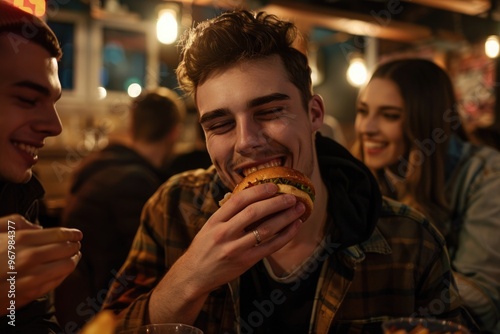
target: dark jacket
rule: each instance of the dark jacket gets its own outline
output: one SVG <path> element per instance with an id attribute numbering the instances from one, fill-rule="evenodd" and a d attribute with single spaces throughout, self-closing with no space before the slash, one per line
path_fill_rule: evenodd
<path id="1" fill-rule="evenodd" d="M 75 270 L 56 291 L 56 301 L 59 321 L 63 327 L 69 322 L 74 322 L 80 327 L 99 310 L 110 283 L 126 258 L 139 224 L 142 207 L 164 180 L 163 174 L 132 149 L 119 144 L 114 144 L 88 157 L 75 172 L 62 218 L 63 226 L 78 228 L 83 232 L 82 249 L 82 258 Z M 69 294 L 73 298 L 66 298 Z"/>
<path id="2" fill-rule="evenodd" d="M 35 333 L 58 333 L 60 328 L 55 317 L 55 311 L 51 294 L 39 298 L 27 305 L 16 310 L 15 315 L 15 328 L 7 323 L 13 319 L 6 316 L 0 318 L 0 333 L 24 333 L 28 334 Z M 0 183 L 0 217 L 16 213 L 23 215 L 28 220 L 33 223 L 37 223 L 39 200 L 44 196 L 44 189 L 36 177 L 32 177 L 28 183 L 24 184 Z M 1 297 L 6 299 L 6 296 Z"/>

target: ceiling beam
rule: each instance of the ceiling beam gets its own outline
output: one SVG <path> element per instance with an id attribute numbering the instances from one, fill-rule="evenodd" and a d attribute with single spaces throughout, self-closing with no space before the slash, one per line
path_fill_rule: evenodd
<path id="1" fill-rule="evenodd" d="M 293 20 L 298 27 L 303 31 L 308 31 L 314 27 L 321 27 L 336 31 L 345 32 L 354 35 L 367 36 L 403 42 L 413 42 L 426 40 L 432 37 L 432 31 L 430 28 L 414 24 L 397 21 L 386 16 L 382 17 L 374 13 L 371 15 L 333 9 L 308 4 L 285 1 L 272 1 L 261 9 L 269 13 L 272 13 L 283 18 Z"/>
<path id="2" fill-rule="evenodd" d="M 212 7 L 226 9 L 234 9 L 238 8 L 243 9 L 248 9 L 247 0 L 176 0 L 174 1 L 190 5 Z M 163 0 L 166 1 L 168 0 Z"/>
<path id="3" fill-rule="evenodd" d="M 437 8 L 440 9 L 464 14 L 474 16 L 485 13 L 490 10 L 491 6 L 491 0 L 402 0 L 404 1 L 413 3 L 424 6 Z"/>
<path id="4" fill-rule="evenodd" d="M 436 32 L 426 26 L 396 20 L 391 18 L 390 9 L 383 14 L 374 11 L 370 14 L 367 14 L 332 8 L 325 6 L 314 5 L 300 1 L 274 0 L 262 1 L 268 4 L 261 7 L 255 6 L 261 1 L 237 0 L 176 0 L 182 3 L 203 6 L 208 6 L 226 9 L 246 8 L 256 10 L 262 10 L 293 21 L 304 32 L 309 32 L 312 27 L 319 27 L 358 36 L 368 36 L 377 38 L 409 43 L 431 39 Z M 435 8 L 444 9 L 467 14 L 477 14 L 489 10 L 491 5 L 489 0 L 403 0 L 407 2 Z M 453 40 L 460 39 L 460 36 L 453 36 Z"/>

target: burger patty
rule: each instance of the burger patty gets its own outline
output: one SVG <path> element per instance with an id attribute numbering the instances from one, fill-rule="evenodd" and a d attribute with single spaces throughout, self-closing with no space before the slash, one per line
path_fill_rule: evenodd
<path id="1" fill-rule="evenodd" d="M 254 182 L 248 182 L 248 185 L 244 188 L 248 188 L 259 184 L 269 183 L 280 184 L 289 185 L 294 187 L 302 191 L 306 192 L 313 202 L 314 202 L 315 198 L 315 196 L 311 188 L 310 187 L 300 183 L 284 178 L 269 178 L 267 179 L 261 180 L 257 180 Z"/>

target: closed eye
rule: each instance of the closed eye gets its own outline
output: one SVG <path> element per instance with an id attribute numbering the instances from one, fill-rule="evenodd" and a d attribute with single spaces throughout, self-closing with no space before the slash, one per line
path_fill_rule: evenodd
<path id="1" fill-rule="evenodd" d="M 223 120 L 225 121 L 220 121 L 209 124 L 204 125 L 205 131 L 210 132 L 216 134 L 222 134 L 230 130 L 234 127 L 234 120 Z"/>
<path id="2" fill-rule="evenodd" d="M 20 103 L 21 101 L 21 104 L 26 104 L 30 106 L 34 106 L 36 104 L 37 100 L 35 99 L 31 99 L 19 96 L 17 98 Z"/>
<path id="3" fill-rule="evenodd" d="M 385 118 L 390 121 L 395 121 L 400 119 L 401 118 L 401 114 L 399 113 L 385 113 L 383 114 L 384 118 Z"/>
<path id="4" fill-rule="evenodd" d="M 256 117 L 266 119 L 275 119 L 281 117 L 283 114 L 284 108 L 282 107 L 276 107 L 274 108 L 268 109 L 261 111 L 256 114 Z"/>
<path id="5" fill-rule="evenodd" d="M 368 112 L 369 111 L 365 108 L 360 107 L 356 108 L 356 113 L 362 115 L 366 115 Z"/>

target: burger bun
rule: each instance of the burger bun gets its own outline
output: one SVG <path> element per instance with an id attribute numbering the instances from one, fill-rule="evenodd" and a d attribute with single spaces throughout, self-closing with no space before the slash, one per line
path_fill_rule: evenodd
<path id="1" fill-rule="evenodd" d="M 291 183 L 301 184 L 311 190 L 312 197 L 315 195 L 314 187 L 310 179 L 302 173 L 296 170 L 287 167 L 277 166 L 275 167 L 269 167 L 258 170 L 246 176 L 234 189 L 232 193 L 227 193 L 219 203 L 219 205 L 223 205 L 231 196 L 233 194 L 250 187 L 259 184 L 269 182 L 274 179 L 282 179 L 286 180 L 286 183 L 273 182 L 279 187 L 278 194 L 291 194 L 295 196 L 297 200 L 303 203 L 305 207 L 305 213 L 299 218 L 303 221 L 306 221 L 311 215 L 314 205 L 313 199 L 311 197 L 308 193 L 290 184 Z"/>

